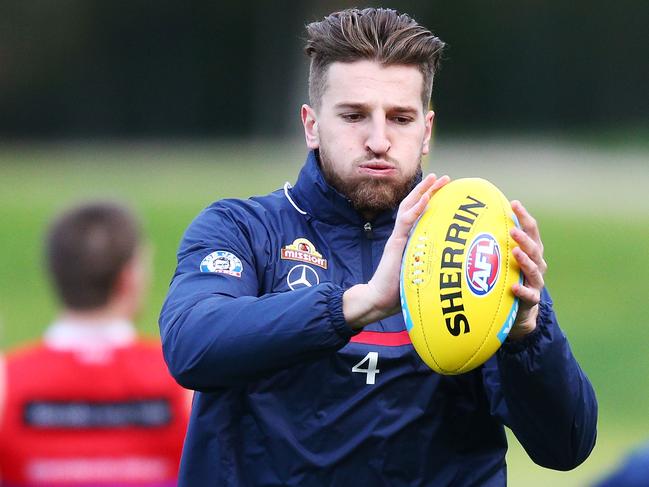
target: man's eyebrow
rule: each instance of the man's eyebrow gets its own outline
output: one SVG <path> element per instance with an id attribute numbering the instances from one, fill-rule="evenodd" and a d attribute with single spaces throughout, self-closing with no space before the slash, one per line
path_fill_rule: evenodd
<path id="1" fill-rule="evenodd" d="M 418 113 L 419 110 L 418 107 L 410 106 L 395 106 L 389 108 L 388 111 L 389 112 L 403 113 L 414 114 Z"/>
<path id="2" fill-rule="evenodd" d="M 355 102 L 341 102 L 334 105 L 335 110 L 336 109 L 347 109 L 364 110 L 368 108 L 368 105 L 363 103 Z"/>
<path id="3" fill-rule="evenodd" d="M 341 102 L 334 105 L 334 109 L 339 110 L 354 110 L 365 111 L 369 110 L 369 106 L 367 104 L 356 102 Z M 418 112 L 418 108 L 414 106 L 402 105 L 395 105 L 387 109 L 388 112 L 397 113 L 402 113 L 415 114 Z"/>

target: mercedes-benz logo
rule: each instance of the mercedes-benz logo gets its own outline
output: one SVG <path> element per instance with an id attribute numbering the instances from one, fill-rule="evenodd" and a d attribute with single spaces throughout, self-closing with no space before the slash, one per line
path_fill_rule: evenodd
<path id="1" fill-rule="evenodd" d="M 316 271 L 311 267 L 307 265 L 295 265 L 289 272 L 287 278 L 287 283 L 290 289 L 294 290 L 306 287 L 310 287 L 319 284 L 319 277 Z"/>

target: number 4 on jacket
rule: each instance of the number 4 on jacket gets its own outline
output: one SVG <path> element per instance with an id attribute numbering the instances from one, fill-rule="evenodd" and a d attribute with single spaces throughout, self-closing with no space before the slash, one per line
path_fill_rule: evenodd
<path id="1" fill-rule="evenodd" d="M 372 352 L 368 353 L 362 360 L 352 367 L 352 372 L 358 373 L 362 373 L 367 374 L 366 380 L 366 384 L 372 385 L 375 384 L 375 376 L 381 371 L 377 368 L 378 362 L 378 352 Z M 368 363 L 366 368 L 361 368 L 366 362 Z"/>

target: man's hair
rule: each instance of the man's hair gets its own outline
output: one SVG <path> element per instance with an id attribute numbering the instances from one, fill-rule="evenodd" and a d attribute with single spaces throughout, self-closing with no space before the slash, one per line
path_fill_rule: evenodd
<path id="1" fill-rule="evenodd" d="M 70 209 L 57 218 L 51 226 L 46 239 L 46 259 L 55 289 L 64 305 L 70 309 L 85 310 L 101 307 L 109 301 L 119 274 L 133 257 L 137 250 L 140 238 L 139 223 L 127 208 L 114 202 L 90 202 Z"/>
<path id="2" fill-rule="evenodd" d="M 326 85 L 326 76 L 329 65 L 335 62 L 352 62 L 362 60 L 372 60 L 385 65 L 412 65 L 418 67 L 423 76 L 422 104 L 427 111 L 432 91 L 433 79 L 439 67 L 441 55 L 445 44 L 437 37 L 406 14 L 401 14 L 392 9 L 368 8 L 361 10 L 354 8 L 334 13 L 326 17 L 322 21 L 310 23 L 306 27 L 308 38 L 305 47 L 305 53 L 311 58 L 309 78 L 309 94 L 310 102 L 315 108 L 319 108 Z"/>

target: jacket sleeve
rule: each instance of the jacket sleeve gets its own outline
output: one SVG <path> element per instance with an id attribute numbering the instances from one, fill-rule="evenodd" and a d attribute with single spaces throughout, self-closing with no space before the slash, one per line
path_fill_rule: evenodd
<path id="1" fill-rule="evenodd" d="M 549 294 L 543 289 L 536 330 L 519 342 L 505 342 L 499 351 L 483 368 L 483 378 L 493 414 L 511 429 L 533 461 L 542 466 L 558 470 L 571 470 L 587 459 L 595 444 L 598 407 L 594 391 L 588 379 L 573 356 L 567 340 L 558 325 Z"/>
<path id="2" fill-rule="evenodd" d="M 344 346 L 354 333 L 344 320 L 342 309 L 342 288 L 327 282 L 290 292 L 258 295 L 268 258 L 268 239 L 263 226 L 257 221 L 246 221 L 231 208 L 215 206 L 207 209 L 190 225 L 182 241 L 178 254 L 178 265 L 160 315 L 160 328 L 165 359 L 172 375 L 184 387 L 197 390 L 207 390 L 241 383 L 269 372 L 330 353 Z M 203 260 L 218 250 L 241 261 L 239 276 L 218 272 L 201 271 Z"/>

